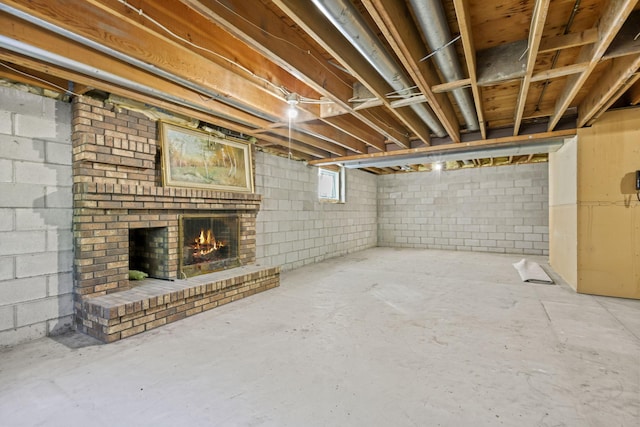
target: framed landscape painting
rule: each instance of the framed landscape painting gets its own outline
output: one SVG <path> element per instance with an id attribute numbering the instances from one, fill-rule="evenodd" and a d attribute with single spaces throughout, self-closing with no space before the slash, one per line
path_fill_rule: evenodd
<path id="1" fill-rule="evenodd" d="M 163 184 L 167 186 L 184 187 L 192 187 L 224 191 L 253 192 L 252 162 L 250 144 L 221 137 L 202 131 L 188 128 L 160 121 L 160 136 L 162 151 Z"/>

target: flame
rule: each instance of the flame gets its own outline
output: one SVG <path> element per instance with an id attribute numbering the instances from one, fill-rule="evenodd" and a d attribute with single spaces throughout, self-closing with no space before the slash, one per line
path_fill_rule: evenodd
<path id="1" fill-rule="evenodd" d="M 205 232 L 205 230 L 201 229 L 200 235 L 195 239 L 194 243 L 194 255 L 200 255 L 200 256 L 209 254 L 223 247 L 224 243 L 221 241 L 217 241 L 215 237 L 210 229 Z"/>

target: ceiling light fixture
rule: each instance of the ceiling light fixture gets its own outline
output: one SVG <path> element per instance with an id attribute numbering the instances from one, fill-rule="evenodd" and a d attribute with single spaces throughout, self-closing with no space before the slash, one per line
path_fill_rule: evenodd
<path id="1" fill-rule="evenodd" d="M 298 95 L 294 93 L 291 93 L 286 96 L 286 101 L 289 106 L 287 110 L 287 117 L 291 120 L 295 119 L 298 116 L 297 105 L 300 101 Z"/>
<path id="2" fill-rule="evenodd" d="M 438 171 L 442 170 L 443 166 L 442 163 L 438 162 L 437 162 L 432 165 L 432 170 L 437 171 Z"/>

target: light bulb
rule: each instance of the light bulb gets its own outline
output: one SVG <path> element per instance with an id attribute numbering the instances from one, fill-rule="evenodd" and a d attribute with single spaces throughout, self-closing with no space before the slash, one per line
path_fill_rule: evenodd
<path id="1" fill-rule="evenodd" d="M 299 102 L 299 98 L 297 94 L 293 93 L 291 93 L 286 97 L 286 101 L 289 106 L 287 110 L 287 115 L 290 120 L 294 119 L 298 116 L 298 112 L 296 108 L 296 106 Z"/>
<path id="2" fill-rule="evenodd" d="M 433 170 L 438 171 L 442 170 L 442 163 L 441 163 L 437 162 L 439 163 L 434 163 L 432 167 Z"/>

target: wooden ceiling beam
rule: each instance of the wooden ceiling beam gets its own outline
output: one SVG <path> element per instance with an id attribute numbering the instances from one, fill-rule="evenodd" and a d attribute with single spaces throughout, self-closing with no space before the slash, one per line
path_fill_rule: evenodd
<path id="1" fill-rule="evenodd" d="M 636 105 L 640 104 L 640 81 L 637 81 L 636 83 L 632 85 L 629 91 L 629 101 L 631 105 Z"/>
<path id="2" fill-rule="evenodd" d="M 266 80 L 270 82 L 277 95 L 284 98 L 284 94 L 273 87 L 281 87 L 303 96 L 314 98 L 320 95 L 300 80 L 292 76 L 290 72 L 270 61 L 265 61 L 263 55 L 256 55 L 256 51 L 243 43 L 219 25 L 215 24 L 193 9 L 179 0 L 164 0 L 160 2 L 153 0 L 144 0 L 128 1 L 137 10 L 142 10 L 144 15 L 134 12 L 131 8 L 126 6 L 119 0 L 99 0 L 102 7 L 117 11 L 143 27 L 146 27 L 190 49 L 225 68 L 259 85 L 264 85 Z M 189 43 L 180 41 L 150 21 L 146 16 L 158 21 L 170 31 L 181 38 L 189 41 Z"/>
<path id="3" fill-rule="evenodd" d="M 273 93 L 273 88 L 263 85 L 255 85 L 250 81 L 193 52 L 176 42 L 149 28 L 129 19 L 125 11 L 117 11 L 110 9 L 99 3 L 93 4 L 93 0 L 82 2 L 74 2 L 73 8 L 61 0 L 35 0 L 27 3 L 13 0 L 6 0 L 9 4 L 35 16 L 45 18 L 50 22 L 60 27 L 70 29 L 76 33 L 117 51 L 125 52 L 129 55 L 189 81 L 215 94 L 217 99 L 222 101 L 233 100 L 264 116 L 274 116 L 274 112 L 286 112 L 287 103 Z M 82 57 L 77 58 L 79 62 L 102 65 L 105 61 L 110 62 L 109 72 L 127 78 L 132 77 L 124 71 L 123 62 L 116 61 L 109 57 L 91 50 L 92 62 Z M 80 44 L 70 42 L 58 36 L 58 41 L 52 46 L 45 46 L 36 39 L 30 43 L 46 50 L 57 49 L 59 54 L 65 55 L 61 45 L 80 46 Z M 144 74 L 150 79 L 159 79 L 148 72 L 137 71 L 136 75 Z M 86 22 L 94 22 L 100 25 L 86 25 Z M 264 96 L 269 92 L 273 96 Z"/>
<path id="4" fill-rule="evenodd" d="M 598 38 L 598 32 L 596 28 L 592 28 L 578 33 L 571 33 L 559 36 L 542 39 L 540 45 L 538 52 L 542 54 L 559 50 L 582 46 L 596 42 Z"/>
<path id="5" fill-rule="evenodd" d="M 449 98 L 443 94 L 437 94 L 430 90 L 432 86 L 441 83 L 432 62 L 420 60 L 427 54 L 424 44 L 420 38 L 418 29 L 406 18 L 410 13 L 405 2 L 382 0 L 363 0 L 363 4 L 378 26 L 411 78 L 425 98 L 437 118 L 453 142 L 460 142 L 460 126 Z"/>
<path id="6" fill-rule="evenodd" d="M 413 111 L 405 109 L 392 109 L 385 95 L 393 90 L 360 53 L 350 44 L 344 38 L 326 19 L 316 7 L 296 0 L 274 0 L 273 2 L 318 43 L 337 61 L 364 85 L 372 93 L 381 100 L 398 120 L 426 144 L 430 144 L 430 130 L 426 125 Z M 405 148 L 410 146 L 409 142 L 387 133 L 387 137 L 401 148 Z"/>
<path id="7" fill-rule="evenodd" d="M 129 91 L 146 92 L 147 96 L 159 99 L 175 99 L 172 103 L 178 102 L 187 107 L 200 109 L 209 112 L 213 116 L 236 121 L 249 126 L 263 127 L 269 122 L 261 118 L 237 109 L 214 99 L 208 98 L 199 93 L 145 72 L 124 62 L 102 55 L 95 51 L 79 44 L 71 43 L 66 39 L 20 20 L 4 14 L 0 14 L 0 27 L 5 29 L 5 36 L 24 43 L 35 48 L 46 50 L 52 54 L 64 59 L 65 64 L 81 63 L 96 64 L 95 71 L 87 73 L 90 79 L 70 80 L 111 93 L 110 87 L 127 87 Z M 68 75 L 82 75 L 80 71 L 68 73 Z M 126 92 L 118 94 L 127 98 Z"/>
<path id="8" fill-rule="evenodd" d="M 290 140 L 267 134 L 259 134 L 259 141 L 256 145 L 267 146 L 277 145 L 288 150 L 294 150 L 298 152 L 306 154 L 315 158 L 324 158 L 331 154 L 326 151 L 317 148 L 313 146 L 305 145 L 302 140 L 297 138 Z M 258 139 L 258 135 L 253 135 L 257 137 Z"/>
<path id="9" fill-rule="evenodd" d="M 453 0 L 454 5 L 462 42 L 467 68 L 471 82 L 471 86 L 472 90 L 481 133 L 483 139 L 487 139 L 486 123 L 485 123 L 481 89 L 478 84 L 477 78 L 476 55 L 476 51 L 472 36 L 471 23 L 468 0 Z"/>
<path id="10" fill-rule="evenodd" d="M 386 150 L 385 141 L 379 139 L 380 135 L 372 132 L 370 128 L 361 127 L 350 125 L 350 117 L 342 116 L 337 116 L 325 118 L 323 122 L 343 131 L 345 133 L 363 142 L 369 141 L 369 145 L 373 145 L 381 151 Z M 357 152 L 366 152 L 366 147 L 362 146 L 357 147 L 355 146 L 350 146 L 349 148 Z"/>
<path id="11" fill-rule="evenodd" d="M 91 63 L 100 64 L 108 69 L 115 70 L 119 70 L 118 74 L 133 80 L 140 84 L 148 85 L 151 83 L 155 83 L 158 90 L 176 94 L 178 89 L 173 87 L 165 81 L 154 76 L 147 75 L 137 69 L 129 70 L 124 70 L 129 66 L 119 63 L 111 58 L 96 56 L 98 54 L 78 44 L 78 49 L 85 53 L 76 55 L 75 60 L 88 59 L 92 58 Z M 352 141 L 352 138 L 347 134 L 337 135 L 334 128 L 327 126 L 326 129 L 319 129 L 315 132 L 320 135 L 324 130 L 332 136 L 323 138 L 326 140 L 333 139 L 340 142 L 339 144 L 328 151 L 338 155 L 344 154 L 344 149 L 340 146 L 351 143 L 350 150 L 357 152 L 366 152 L 364 145 L 361 141 Z M 316 148 L 327 150 L 327 143 L 319 139 L 315 145 L 311 140 L 300 141 L 315 146 L 320 146 Z M 67 42 L 61 37 L 50 35 L 59 39 L 59 42 L 51 42 L 48 46 L 57 46 Z M 236 115 L 243 116 L 234 109 L 227 112 Z M 32 39 L 44 40 L 44 36 L 36 35 Z M 47 44 L 42 44 L 41 48 L 47 48 Z M 199 101 L 192 96 L 191 101 Z M 42 30 L 37 33 L 35 34 L 42 34 Z M 60 49 L 59 53 L 65 49 Z M 108 86 L 105 90 L 109 91 Z"/>
<path id="12" fill-rule="evenodd" d="M 548 80 L 582 72 L 590 65 L 587 63 L 580 63 L 578 64 L 571 64 L 566 66 L 560 67 L 538 72 L 531 77 L 531 82 L 535 82 Z"/>
<path id="13" fill-rule="evenodd" d="M 470 78 L 466 78 L 461 80 L 453 81 L 432 86 L 431 88 L 434 93 L 440 93 L 449 92 L 461 88 L 469 87 L 473 84 Z"/>
<path id="14" fill-rule="evenodd" d="M 612 59 L 607 64 L 606 70 L 602 73 L 597 82 L 591 89 L 578 107 L 578 119 L 577 123 L 578 127 L 583 127 L 598 113 L 602 110 L 604 106 L 613 104 L 637 78 L 637 73 L 640 66 L 640 54 L 633 56 L 625 56 Z"/>
<path id="15" fill-rule="evenodd" d="M 612 41 L 606 52 L 603 56 L 603 60 L 629 55 L 632 55 L 640 53 L 640 37 L 637 35 L 640 34 L 640 9 L 632 12 Z"/>
<path id="16" fill-rule="evenodd" d="M 617 92 L 603 105 L 597 113 L 593 115 L 591 119 L 587 122 L 586 126 L 590 126 L 604 113 L 626 93 L 632 86 L 640 81 L 640 71 L 638 71 L 623 85 L 619 88 Z"/>
<path id="17" fill-rule="evenodd" d="M 538 53 L 539 47 L 543 32 L 549 6 L 550 0 L 537 0 L 534 9 L 527 45 L 528 46 L 526 68 L 524 77 L 521 83 L 516 105 L 514 123 L 514 135 L 518 135 L 523 116 L 525 106 Z"/>
<path id="18" fill-rule="evenodd" d="M 326 137 L 322 135 L 313 135 L 305 132 L 300 129 L 291 129 L 291 138 L 303 143 L 331 153 L 346 153 L 348 150 L 332 141 L 327 141 Z M 289 134 L 289 130 L 286 128 L 277 128 L 273 129 L 270 129 L 268 133 L 282 137 L 287 138 Z M 297 124 L 295 128 L 298 128 Z"/>
<path id="19" fill-rule="evenodd" d="M 583 46 L 575 63 L 589 62 L 589 66 L 583 72 L 569 76 L 565 85 L 556 102 L 554 113 L 549 120 L 548 130 L 552 131 L 556 126 L 574 99 L 597 65 L 618 32 L 636 5 L 638 0 L 612 0 L 606 7 L 597 25 L 598 33 L 598 39 L 595 43 Z"/>
<path id="20" fill-rule="evenodd" d="M 353 79 L 324 58 L 324 54 L 305 40 L 293 29 L 283 24 L 277 16 L 260 2 L 235 1 L 232 8 L 224 6 L 216 0 L 181 0 L 216 25 L 222 25 L 225 29 L 271 61 L 273 61 L 310 86 L 329 100 L 335 102 L 340 109 L 352 115 L 361 121 L 363 127 L 368 127 L 381 134 L 374 139 L 363 142 L 379 150 L 384 150 L 384 138 L 391 138 L 401 145 L 409 142 L 404 138 L 393 136 L 379 123 L 355 111 L 348 101 L 353 93 L 352 86 L 347 79 Z"/>
<path id="21" fill-rule="evenodd" d="M 105 92 L 109 92 L 122 97 L 157 107 L 176 114 L 194 118 L 209 123 L 247 134 L 253 130 L 252 125 L 244 125 L 235 120 L 225 118 L 226 109 L 232 108 L 216 101 L 204 102 L 201 108 L 190 108 L 170 102 L 163 98 L 157 98 L 107 83 L 101 80 L 23 56 L 0 48 L 0 59 L 40 73 L 74 82 L 86 87 L 91 87 Z M 267 124 L 262 119 L 251 117 L 246 118 L 257 121 L 256 126 Z"/>
<path id="22" fill-rule="evenodd" d="M 347 131 L 355 128 L 339 121 L 337 118 L 333 118 L 336 122 L 336 126 L 328 125 L 327 121 L 331 122 L 333 119 L 329 119 L 321 122 L 317 121 L 313 122 L 295 123 L 295 128 L 301 131 L 314 136 L 330 140 L 335 144 L 339 146 L 358 153 L 367 153 L 367 145 L 361 139 L 354 136 Z"/>
<path id="23" fill-rule="evenodd" d="M 0 61 L 0 76 L 9 80 L 49 90 L 63 94 L 68 91 L 78 93 L 76 88 L 70 88 L 69 81 L 50 74 L 28 69 L 16 64 L 6 64 Z"/>
<path id="24" fill-rule="evenodd" d="M 254 51 L 276 64 L 319 93 L 329 95 L 333 101 L 346 104 L 352 93 L 352 88 L 344 73 L 324 59 L 323 54 L 305 40 L 291 28 L 283 24 L 279 18 L 260 1 L 249 2 L 240 0 L 230 0 L 223 4 L 216 0 L 178 0 L 211 23 L 206 27 L 224 28 L 225 32 L 240 40 Z M 229 39 L 230 46 L 236 45 L 233 41 Z"/>

